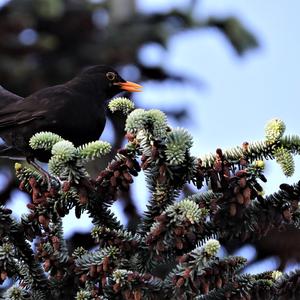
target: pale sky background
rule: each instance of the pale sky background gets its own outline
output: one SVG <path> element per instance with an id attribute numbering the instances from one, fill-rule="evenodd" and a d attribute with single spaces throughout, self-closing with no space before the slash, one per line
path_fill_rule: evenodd
<path id="1" fill-rule="evenodd" d="M 286 134 L 300 134 L 299 101 L 300 95 L 299 63 L 300 45 L 300 20 L 299 16 L 300 2 L 296 0 L 280 1 L 267 0 L 263 1 L 257 0 L 248 1 L 244 0 L 205 0 L 200 2 L 194 15 L 204 17 L 212 15 L 219 16 L 237 16 L 257 36 L 260 43 L 260 48 L 247 54 L 245 58 L 239 58 L 220 32 L 214 29 L 204 30 L 195 30 L 175 36 L 170 40 L 167 53 L 160 55 L 162 51 L 157 47 L 149 47 L 148 52 L 143 58 L 147 61 L 152 57 L 154 63 L 158 61 L 166 68 L 204 80 L 205 85 L 204 89 L 198 90 L 194 87 L 163 84 L 158 88 L 154 83 L 145 86 L 145 93 L 138 96 L 142 103 L 148 106 L 151 102 L 153 107 L 160 106 L 165 102 L 166 108 L 178 100 L 178 107 L 182 106 L 182 95 L 186 96 L 188 104 L 192 113 L 192 119 L 186 124 L 180 126 L 188 127 L 194 138 L 193 154 L 200 155 L 214 151 L 217 147 L 226 148 L 240 145 L 244 141 L 252 141 L 264 139 L 264 126 L 268 120 L 277 117 L 284 120 L 287 128 Z M 263 186 L 267 194 L 276 191 L 282 182 L 294 183 L 300 179 L 300 161 L 297 157 L 295 175 L 289 179 L 285 177 L 276 163 L 267 163 L 266 174 L 269 182 Z M 143 11 L 157 11 L 162 8 L 179 7 L 184 8 L 186 1 L 167 1 L 139 0 L 140 6 Z M 244 271 L 256 273 L 271 269 L 276 269 L 278 262 L 274 257 L 254 265 Z M 237 254 L 250 259 L 255 256 L 255 250 L 249 246 L 244 246 Z M 291 263 L 287 270 L 299 267 Z M 144 195 L 139 202 L 143 203 Z M 151 92 L 147 93 L 147 86 Z"/>
<path id="2" fill-rule="evenodd" d="M 201 89 L 187 83 L 180 85 L 173 83 L 148 83 L 144 85 L 144 92 L 138 95 L 136 99 L 141 107 L 166 109 L 186 106 L 190 108 L 191 118 L 182 124 L 177 124 L 171 119 L 172 126 L 187 127 L 194 137 L 193 155 L 201 156 L 220 147 L 224 149 L 238 145 L 245 141 L 260 140 L 264 138 L 264 127 L 267 121 L 275 117 L 283 119 L 287 126 L 286 134 L 300 134 L 299 100 L 300 96 L 299 68 L 300 40 L 299 30 L 300 26 L 300 0 L 266 0 L 262 1 L 258 0 L 202 0 L 195 11 L 195 16 L 237 16 L 257 37 L 261 47 L 241 58 L 237 56 L 232 48 L 219 31 L 213 29 L 201 30 L 193 30 L 174 36 L 169 42 L 167 51 L 156 45 L 148 45 L 140 52 L 140 59 L 151 65 L 159 64 L 172 71 L 185 74 L 196 80 L 201 80 L 205 83 Z M 269 181 L 264 187 L 267 193 L 275 192 L 281 182 L 294 183 L 300 179 L 300 161 L 297 157 L 295 175 L 291 178 L 286 179 L 276 163 L 267 163 L 266 175 Z M 184 9 L 188 0 L 138 0 L 138 7 L 141 11 L 148 13 L 175 8 Z M 73 215 L 64 218 L 64 226 L 68 237 L 70 228 L 85 231 L 90 224 L 87 219 L 74 220 Z M 134 189 L 138 203 L 139 211 L 143 211 L 148 198 L 147 192 L 138 188 L 144 183 L 142 176 L 136 180 Z M 275 269 L 278 264 L 276 260 L 272 258 L 262 264 L 256 265 L 246 271 L 257 273 L 269 269 Z M 238 254 L 249 258 L 256 254 L 251 247 L 245 247 Z M 25 208 L 25 197 L 18 197 L 18 210 L 23 200 Z M 117 203 L 114 211 L 118 211 Z"/>

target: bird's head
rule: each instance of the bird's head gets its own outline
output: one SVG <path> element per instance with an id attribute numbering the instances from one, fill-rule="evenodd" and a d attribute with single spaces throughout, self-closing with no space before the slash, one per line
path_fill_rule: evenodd
<path id="1" fill-rule="evenodd" d="M 82 79 L 90 80 L 94 85 L 99 92 L 103 94 L 104 93 L 110 98 L 119 93 L 124 91 L 131 92 L 141 92 L 142 86 L 133 82 L 127 81 L 122 78 L 113 68 L 106 66 L 100 65 L 96 65 L 98 66 L 93 66 L 86 69 L 78 76 Z"/>

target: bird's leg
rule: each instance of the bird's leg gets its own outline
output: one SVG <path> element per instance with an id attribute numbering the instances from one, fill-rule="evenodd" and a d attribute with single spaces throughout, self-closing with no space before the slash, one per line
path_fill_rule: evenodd
<path id="1" fill-rule="evenodd" d="M 46 180 L 47 184 L 47 190 L 49 191 L 51 188 L 51 177 L 49 173 L 45 170 L 37 163 L 33 160 L 35 159 L 27 158 L 27 162 L 35 168 L 38 172 L 42 174 L 44 181 L 45 182 Z"/>

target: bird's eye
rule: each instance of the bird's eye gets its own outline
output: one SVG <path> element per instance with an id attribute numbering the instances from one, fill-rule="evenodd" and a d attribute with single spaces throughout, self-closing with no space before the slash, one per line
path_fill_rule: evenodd
<path id="1" fill-rule="evenodd" d="M 111 81 L 115 79 L 116 78 L 116 74 L 112 72 L 110 72 L 106 73 L 106 75 L 107 79 Z"/>

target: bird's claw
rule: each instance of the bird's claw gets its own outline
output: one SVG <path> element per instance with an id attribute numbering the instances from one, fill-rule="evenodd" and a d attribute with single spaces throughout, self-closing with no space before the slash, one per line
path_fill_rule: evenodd
<path id="1" fill-rule="evenodd" d="M 47 191 L 50 191 L 51 187 L 52 187 L 51 182 L 51 177 L 49 173 L 46 172 L 42 174 L 43 178 L 42 184 L 47 184 Z"/>
<path id="2" fill-rule="evenodd" d="M 29 161 L 29 165 L 30 164 L 42 175 L 43 179 L 42 184 L 46 184 L 47 186 L 47 191 L 50 191 L 53 185 L 60 186 L 61 186 L 61 181 L 57 178 L 53 177 L 45 170 L 35 162 L 33 161 Z"/>

